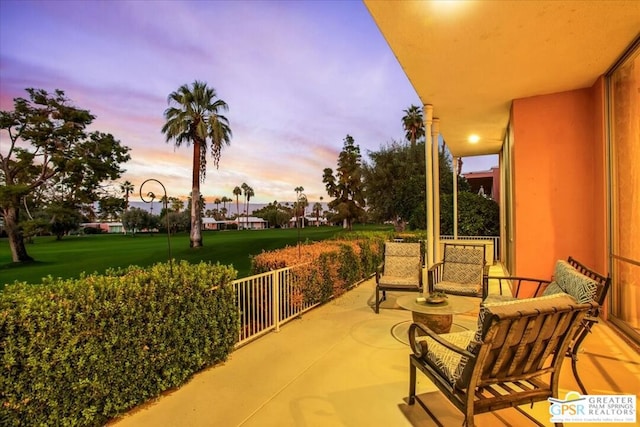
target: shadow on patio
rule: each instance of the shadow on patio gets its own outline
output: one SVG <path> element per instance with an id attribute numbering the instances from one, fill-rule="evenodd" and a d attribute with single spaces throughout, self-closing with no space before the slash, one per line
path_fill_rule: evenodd
<path id="1" fill-rule="evenodd" d="M 205 370 L 194 376 L 186 385 L 134 410 L 108 425 L 117 427 L 138 426 L 376 426 L 431 426 L 438 425 L 417 405 L 410 406 L 405 402 L 408 392 L 409 348 L 405 343 L 412 313 L 396 308 L 394 293 L 389 293 L 377 316 L 372 310 L 375 280 L 370 279 L 344 295 L 306 314 L 300 319 L 285 325 L 279 333 L 271 333 L 233 352 L 227 362 Z M 578 366 L 590 394 L 629 394 L 640 389 L 640 356 L 605 323 L 601 323 L 585 342 Z M 464 417 L 425 377 L 418 374 L 418 391 L 444 426 L 461 425 Z M 512 408 L 476 416 L 476 424 L 482 426 L 526 426 L 531 422 Z M 560 383 L 560 397 L 564 398 L 565 392 L 579 390 L 572 375 L 569 360 L 564 361 Z M 532 407 L 522 407 L 545 425 L 550 425 L 547 403 L 539 402 Z M 473 312 L 454 317 L 454 328 L 475 328 L 475 317 Z"/>

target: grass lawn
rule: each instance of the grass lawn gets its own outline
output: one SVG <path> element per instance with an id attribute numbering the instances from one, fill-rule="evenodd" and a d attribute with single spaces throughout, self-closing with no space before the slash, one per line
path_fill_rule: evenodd
<path id="1" fill-rule="evenodd" d="M 162 234 L 129 236 L 131 235 L 102 235 L 68 236 L 59 241 L 52 237 L 42 237 L 35 239 L 34 244 L 27 244 L 27 251 L 36 261 L 32 263 L 14 265 L 11 261 L 11 256 L 8 239 L 0 239 L 0 289 L 15 280 L 38 283 L 47 275 L 66 278 L 77 277 L 81 273 L 103 272 L 110 267 L 125 267 L 131 265 L 147 266 L 159 262 L 167 261 L 168 255 L 167 236 Z M 196 263 L 202 261 L 219 262 L 223 264 L 232 264 L 238 272 L 238 277 L 248 277 L 251 263 L 250 256 L 260 253 L 264 250 L 270 250 L 297 244 L 298 230 L 294 229 L 268 229 L 270 230 L 203 232 L 204 247 L 197 249 L 189 248 L 189 234 L 179 234 L 171 237 L 172 258 Z M 316 241 L 328 239 L 343 231 L 338 227 L 308 227 L 300 230 L 301 241 Z M 359 230 L 390 230 L 389 227 L 366 226 L 355 228 Z"/>

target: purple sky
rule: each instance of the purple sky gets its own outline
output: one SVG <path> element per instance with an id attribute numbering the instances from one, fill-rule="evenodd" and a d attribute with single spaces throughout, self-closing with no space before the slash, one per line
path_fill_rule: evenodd
<path id="1" fill-rule="evenodd" d="M 271 1 L 45 1 L 39 2 L 0 0 L 0 109 L 11 110 L 13 97 L 26 96 L 25 88 L 60 89 L 78 106 L 89 110 L 97 117 L 92 128 L 112 134 L 133 151 L 121 181 L 129 180 L 137 187 L 146 178 L 156 178 L 164 183 L 170 196 L 186 196 L 190 192 L 192 147 L 173 148 L 161 132 L 168 93 L 197 79 L 207 82 L 230 107 L 226 114 L 233 132 L 232 145 L 223 149 L 219 171 L 210 163 L 201 191 L 208 200 L 225 195 L 231 197 L 233 188 L 245 182 L 254 188 L 256 202 L 295 200 L 294 187 L 303 186 L 311 203 L 326 195 L 322 181 L 323 168 L 334 168 L 346 134 L 352 135 L 366 159 L 366 153 L 404 136 L 400 120 L 410 104 L 421 105 L 416 94 L 362 2 L 354 1 L 275 2 Z M 498 164 L 496 155 L 464 159 L 464 172 L 487 169 Z M 0 150 L 6 150 L 7 136 L 3 134 L 0 138 Z"/>

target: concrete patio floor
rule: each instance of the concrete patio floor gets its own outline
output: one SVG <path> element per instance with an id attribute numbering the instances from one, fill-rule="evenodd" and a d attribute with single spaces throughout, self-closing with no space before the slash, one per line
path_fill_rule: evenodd
<path id="1" fill-rule="evenodd" d="M 371 278 L 344 295 L 283 326 L 280 332 L 268 334 L 234 351 L 226 362 L 198 373 L 185 385 L 135 409 L 108 424 L 113 427 L 144 426 L 244 426 L 248 427 L 289 426 L 303 427 L 322 426 L 433 426 L 438 425 L 417 405 L 407 405 L 409 347 L 404 343 L 412 313 L 398 308 L 394 303 L 397 296 L 389 293 L 378 316 L 372 310 L 375 282 Z M 589 394 L 638 394 L 640 390 L 640 357 L 637 350 L 625 343 L 607 324 L 599 324 L 584 344 L 578 367 Z M 427 402 L 431 410 L 444 426 L 461 426 L 464 416 L 418 372 L 418 391 Z M 527 426 L 532 422 L 512 408 L 476 416 L 476 424 L 480 426 Z M 579 391 L 567 359 L 563 365 L 560 384 L 560 398 L 568 391 Z M 528 404 L 522 408 L 544 424 L 550 426 L 547 402 L 538 402 L 531 409 Z M 473 328 L 476 322 L 474 312 L 454 316 L 454 328 Z"/>

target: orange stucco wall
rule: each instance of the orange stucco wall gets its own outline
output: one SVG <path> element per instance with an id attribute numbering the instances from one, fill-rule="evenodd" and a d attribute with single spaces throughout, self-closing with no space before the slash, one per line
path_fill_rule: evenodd
<path id="1" fill-rule="evenodd" d="M 515 248 L 515 275 L 551 278 L 556 260 L 565 259 L 570 255 L 587 265 L 606 274 L 606 200 L 603 78 L 599 80 L 590 88 L 515 100 L 512 105 L 513 149 Z"/>

